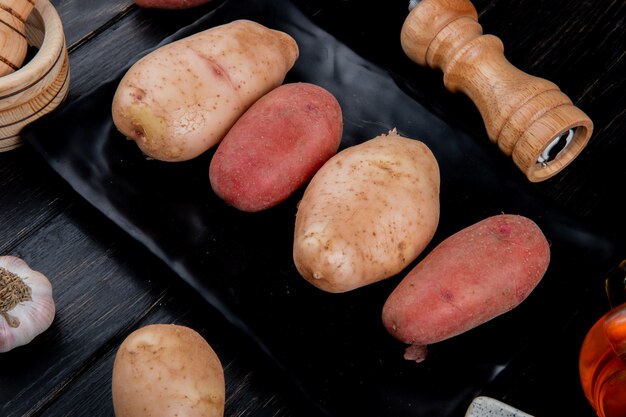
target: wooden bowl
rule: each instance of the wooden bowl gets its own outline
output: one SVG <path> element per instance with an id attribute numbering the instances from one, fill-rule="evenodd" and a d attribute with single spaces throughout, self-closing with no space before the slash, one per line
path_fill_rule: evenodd
<path id="1" fill-rule="evenodd" d="M 23 127 L 55 109 L 66 98 L 69 88 L 69 60 L 62 23 L 56 10 L 49 0 L 36 0 L 34 8 L 30 14 L 25 27 L 26 37 L 30 46 L 38 49 L 37 53 L 20 68 L 14 72 L 0 77 L 0 152 L 11 150 L 21 145 L 20 133 Z"/>
<path id="2" fill-rule="evenodd" d="M 28 44 L 25 34 L 25 24 L 34 6 L 31 0 L 0 0 L 0 76 L 4 76 L 17 70 L 21 67 L 27 54 Z"/>

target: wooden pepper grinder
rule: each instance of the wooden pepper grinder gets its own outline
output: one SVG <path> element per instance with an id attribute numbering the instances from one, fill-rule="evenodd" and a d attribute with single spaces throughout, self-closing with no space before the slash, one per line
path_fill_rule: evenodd
<path id="1" fill-rule="evenodd" d="M 506 155 L 510 156 L 531 182 L 538 182 L 550 178 L 570 163 L 585 147 L 592 133 L 593 123 L 587 115 L 572 104 L 571 100 L 552 82 L 526 74 L 513 66 L 503 55 L 504 45 L 498 37 L 491 35 L 483 35 L 476 10 L 469 0 L 423 0 L 411 3 L 412 8 L 402 27 L 401 44 L 404 51 L 410 59 L 421 65 L 443 70 L 444 84 L 452 92 L 462 92 L 469 96 L 480 111 L 489 137 Z"/>
<path id="2" fill-rule="evenodd" d="M 34 6 L 34 0 L 0 0 L 0 77 L 13 72 L 20 68 L 27 54 L 28 44 L 25 32 L 26 22 Z"/>

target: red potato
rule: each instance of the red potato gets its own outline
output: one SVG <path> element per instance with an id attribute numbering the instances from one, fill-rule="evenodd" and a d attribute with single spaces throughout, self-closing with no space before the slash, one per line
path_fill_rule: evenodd
<path id="1" fill-rule="evenodd" d="M 167 9 L 186 9 L 199 6 L 208 3 L 212 0 L 135 0 L 135 4 L 140 7 L 144 8 Z"/>
<path id="2" fill-rule="evenodd" d="M 550 248 L 545 236 L 534 222 L 524 216 L 503 214 L 490 217 L 466 228 L 449 237 L 432 250 L 401 282 L 389 297 L 383 307 L 382 318 L 384 325 L 391 335 L 410 346 L 406 351 L 405 358 L 419 362 L 425 359 L 427 345 L 456 336 L 515 308 L 527 297 L 540 281 L 548 267 L 550 259 Z"/>
<path id="3" fill-rule="evenodd" d="M 209 172 L 211 186 L 218 196 L 231 205 L 245 212 L 257 212 L 281 203 L 313 176 L 324 163 L 337 152 L 342 137 L 343 125 L 341 108 L 335 97 L 322 87 L 307 83 L 283 84 L 261 98 L 239 119 L 220 143 L 211 161 Z"/>

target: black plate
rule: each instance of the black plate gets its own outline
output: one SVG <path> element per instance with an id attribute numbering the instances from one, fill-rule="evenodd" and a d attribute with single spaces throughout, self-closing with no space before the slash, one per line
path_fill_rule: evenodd
<path id="1" fill-rule="evenodd" d="M 551 243 L 552 262 L 541 284 L 520 307 L 456 338 L 431 346 L 427 360 L 419 365 L 402 359 L 404 346 L 385 332 L 380 319 L 382 305 L 403 274 L 346 294 L 327 294 L 309 285 L 298 274 L 291 259 L 294 218 L 302 189 L 281 205 L 261 213 L 247 214 L 227 206 L 213 194 L 208 182 L 208 167 L 212 150 L 190 162 L 171 164 L 146 159 L 132 142 L 125 140 L 114 128 L 110 114 L 112 97 L 122 73 L 83 98 L 71 102 L 26 129 L 22 135 L 76 191 L 159 257 L 262 348 L 326 414 L 337 416 L 461 416 L 475 395 L 491 395 L 534 415 L 594 415 L 582 396 L 577 371 L 578 348 L 591 322 L 608 306 L 600 279 L 616 258 L 615 245 L 607 238 L 588 231 L 549 201 L 493 146 L 447 123 L 419 103 L 420 83 L 409 76 L 395 73 L 359 55 L 310 20 L 288 0 L 230 0 L 163 43 L 239 18 L 247 18 L 289 33 L 298 41 L 301 55 L 285 82 L 304 81 L 323 86 L 335 95 L 343 107 L 345 127 L 342 148 L 357 144 L 395 128 L 403 135 L 425 142 L 435 154 L 441 169 L 441 217 L 438 232 L 424 255 L 445 237 L 485 217 L 503 212 L 526 215 L 539 224 Z M 389 48 L 390 62 L 406 60 L 395 46 Z M 404 10 L 389 11 L 399 20 Z"/>

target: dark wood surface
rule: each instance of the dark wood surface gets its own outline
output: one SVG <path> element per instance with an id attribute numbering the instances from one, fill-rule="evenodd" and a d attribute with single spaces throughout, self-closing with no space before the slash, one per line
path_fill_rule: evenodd
<path id="1" fill-rule="evenodd" d="M 127 334 L 145 323 L 172 322 L 188 325 L 208 335 L 225 367 L 227 383 L 227 416 L 304 416 L 305 412 L 299 408 L 304 400 L 289 382 L 277 375 L 262 354 L 240 336 L 190 288 L 149 253 L 74 192 L 29 145 L 0 155 L 0 255 L 17 255 L 52 279 L 58 311 L 52 327 L 30 344 L 0 356 L 0 416 L 113 416 L 110 388 L 112 364 L 116 349 Z M 626 183 L 626 92 L 625 85 L 626 8 L 622 0 L 583 1 L 499 0 L 476 0 L 475 4 L 484 30 L 502 38 L 508 59 L 521 69 L 555 82 L 595 122 L 595 131 L 588 148 L 566 171 L 534 187 L 586 226 L 611 238 L 621 248 L 626 242 L 626 226 L 622 201 Z M 71 79 L 70 100 L 85 95 L 128 63 L 139 53 L 212 9 L 212 4 L 191 10 L 171 12 L 138 9 L 130 0 L 53 0 L 64 24 L 70 56 Z M 402 21 L 385 21 L 385 12 L 376 20 L 359 21 L 359 8 L 384 8 L 385 2 L 302 0 L 296 2 L 314 21 L 373 62 L 384 63 L 386 50 L 398 35 Z M 480 137 L 483 123 L 466 98 L 446 92 L 436 72 L 415 67 L 415 76 L 426 80 L 419 100 L 451 122 Z M 408 60 L 389 70 L 405 70 L 413 65 Z"/>

